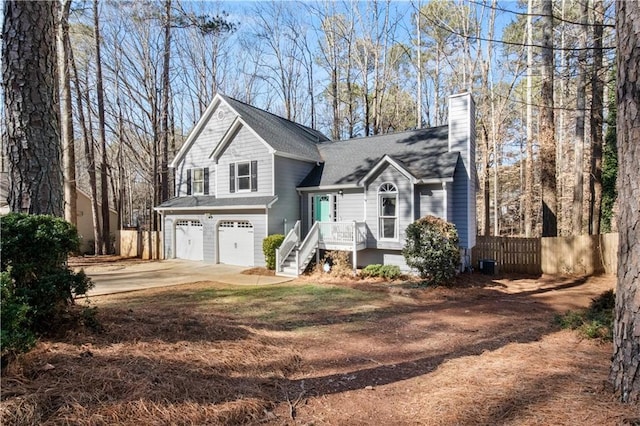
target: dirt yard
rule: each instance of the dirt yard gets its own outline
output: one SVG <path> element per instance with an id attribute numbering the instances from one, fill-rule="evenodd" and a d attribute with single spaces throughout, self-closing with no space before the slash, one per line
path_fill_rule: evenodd
<path id="1" fill-rule="evenodd" d="M 611 352 L 610 344 L 581 339 L 575 332 L 559 330 L 553 321 L 555 314 L 587 306 L 591 298 L 614 286 L 612 277 L 571 278 L 489 277 L 476 274 L 460 276 L 458 288 L 421 289 L 409 284 L 362 282 L 331 284 L 309 278 L 281 285 L 241 288 L 209 282 L 93 298 L 90 305 L 98 307 L 99 330 L 82 329 L 41 343 L 2 373 L 0 419 L 2 425 L 32 424 L 141 425 L 145 424 L 392 425 L 607 425 L 640 424 L 640 407 L 619 405 L 605 386 Z"/>

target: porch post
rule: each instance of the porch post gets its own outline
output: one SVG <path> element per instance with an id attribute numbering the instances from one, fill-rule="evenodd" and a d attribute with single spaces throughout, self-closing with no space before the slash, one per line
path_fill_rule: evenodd
<path id="1" fill-rule="evenodd" d="M 353 224 L 353 236 L 352 247 L 353 253 L 352 257 L 353 263 L 353 270 L 354 276 L 357 272 L 357 223 L 354 219 Z"/>

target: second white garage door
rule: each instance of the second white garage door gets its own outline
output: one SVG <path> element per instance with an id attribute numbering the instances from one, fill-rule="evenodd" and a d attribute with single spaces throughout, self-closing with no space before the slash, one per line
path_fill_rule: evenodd
<path id="1" fill-rule="evenodd" d="M 244 266 L 254 266 L 254 232 L 253 225 L 247 221 L 221 221 L 218 227 L 219 255 L 219 263 Z"/>

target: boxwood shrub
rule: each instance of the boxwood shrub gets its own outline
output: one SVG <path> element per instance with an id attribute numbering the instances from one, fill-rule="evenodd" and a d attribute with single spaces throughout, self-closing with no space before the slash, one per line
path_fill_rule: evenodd
<path id="1" fill-rule="evenodd" d="M 3 355 L 9 351 L 19 352 L 28 348 L 34 335 L 60 330 L 61 324 L 67 320 L 68 307 L 74 303 L 74 297 L 85 294 L 93 285 L 90 280 L 83 272 L 75 273 L 67 267 L 68 255 L 79 250 L 79 237 L 75 227 L 62 219 L 47 215 L 30 215 L 19 213 L 11 213 L 0 218 L 2 237 L 0 241 L 2 280 L 2 351 Z"/>
<path id="2" fill-rule="evenodd" d="M 265 261 L 267 268 L 271 270 L 275 269 L 276 263 L 276 251 L 281 245 L 285 238 L 285 236 L 281 234 L 272 234 L 263 239 L 263 252 L 265 257 Z"/>

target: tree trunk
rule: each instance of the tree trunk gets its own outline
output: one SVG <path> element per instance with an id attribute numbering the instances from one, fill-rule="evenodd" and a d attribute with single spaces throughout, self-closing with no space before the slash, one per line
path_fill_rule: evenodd
<path id="1" fill-rule="evenodd" d="M 165 5 L 165 15 L 164 53 L 163 58 L 162 89 L 161 134 L 161 175 L 160 179 L 161 183 L 161 194 L 160 201 L 163 202 L 169 198 L 168 159 L 168 153 L 169 119 L 170 77 L 171 31 L 171 0 L 166 0 Z"/>
<path id="2" fill-rule="evenodd" d="M 572 235 L 582 235 L 584 180 L 584 162 L 585 128 L 586 90 L 587 58 L 587 39 L 589 35 L 588 19 L 589 7 L 589 0 L 582 0 L 580 39 L 578 57 L 578 70 L 576 88 L 576 115 L 574 141 L 575 152 L 574 161 L 574 178 L 572 212 Z"/>
<path id="3" fill-rule="evenodd" d="M 99 136 L 99 142 L 101 154 L 100 171 L 101 194 L 102 238 L 102 253 L 106 254 L 110 252 L 110 216 L 108 186 L 107 165 L 108 161 L 107 154 L 105 127 L 104 95 L 102 74 L 101 53 L 101 46 L 99 20 L 98 9 L 98 0 L 94 0 L 93 8 L 94 18 L 94 33 L 96 53 L 96 85 L 97 97 Z"/>
<path id="4" fill-rule="evenodd" d="M 636 403 L 640 402 L 640 295 L 638 285 L 640 278 L 640 197 L 638 182 L 640 178 L 640 117 L 640 35 L 640 3 L 633 1 L 617 0 L 616 26 L 617 34 L 617 140 L 619 165 L 617 186 L 620 199 L 625 201 L 619 204 L 619 248 L 614 333 L 614 351 L 609 379 L 623 402 Z"/>
<path id="5" fill-rule="evenodd" d="M 553 237 L 557 236 L 556 149 L 555 136 L 553 87 L 554 77 L 553 24 L 553 15 L 552 0 L 542 0 L 542 47 L 540 72 L 541 76 L 541 101 L 539 126 L 541 174 L 542 194 L 542 237 Z"/>
<path id="6" fill-rule="evenodd" d="M 525 237 L 531 237 L 533 228 L 533 152 L 533 115 L 532 111 L 533 107 L 532 103 L 533 81 L 533 43 L 532 6 L 533 0 L 528 0 L 528 6 L 527 29 L 527 67 L 526 116 L 526 155 L 525 178 L 524 203 L 524 227 Z"/>
<path id="7" fill-rule="evenodd" d="M 80 82 L 73 52 L 69 45 L 68 54 L 69 52 L 69 61 L 75 82 L 77 108 L 79 123 L 83 133 L 83 140 L 89 178 L 90 192 L 90 200 L 92 213 L 94 244 L 94 253 L 98 254 L 102 246 L 102 236 L 100 230 L 100 223 L 98 211 L 95 160 L 92 136 L 92 131 L 86 126 L 91 124 L 91 120 L 85 120 L 83 101 L 83 95 L 80 86 Z"/>
<path id="8" fill-rule="evenodd" d="M 59 82 L 60 80 L 61 137 L 63 150 L 64 187 L 65 209 L 65 220 L 75 225 L 77 224 L 77 208 L 75 144 L 74 143 L 73 120 L 73 108 L 71 98 L 70 76 L 69 69 L 69 51 L 70 47 L 69 38 L 69 25 L 68 20 L 71 2 L 70 0 L 61 0 L 59 13 L 57 41 L 58 62 Z"/>
<path id="9" fill-rule="evenodd" d="M 602 50 L 604 7 L 603 0 L 594 0 L 594 56 L 591 83 L 592 88 L 591 119 L 590 127 L 592 148 L 591 161 L 590 186 L 589 233 L 593 235 L 600 234 L 601 209 L 602 195 L 602 156 L 603 134 L 603 112 L 604 82 L 602 77 L 603 69 L 603 50 Z"/>
<path id="10" fill-rule="evenodd" d="M 4 91 L 5 130 L 3 138 L 6 142 L 9 173 L 8 201 L 11 211 L 64 216 L 63 174 L 61 160 L 60 121 L 59 116 L 55 30 L 55 2 L 33 2 L 6 0 L 4 4 L 4 23 L 2 31 L 2 83 Z"/>

